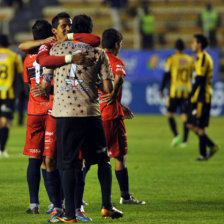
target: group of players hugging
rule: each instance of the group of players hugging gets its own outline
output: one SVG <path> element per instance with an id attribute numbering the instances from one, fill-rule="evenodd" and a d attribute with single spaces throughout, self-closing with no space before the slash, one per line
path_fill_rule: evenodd
<path id="1" fill-rule="evenodd" d="M 45 187 L 51 204 L 47 213 L 51 215 L 48 222 L 73 223 L 80 221 L 92 221 L 85 212 L 83 197 L 85 182 L 85 177 L 92 164 L 98 164 L 98 176 L 102 193 L 102 204 L 101 213 L 102 217 L 120 218 L 124 215 L 111 204 L 111 191 L 112 177 L 110 161 L 110 157 L 115 158 L 115 172 L 121 192 L 120 204 L 134 204 L 143 205 L 146 201 L 140 201 L 134 198 L 129 192 L 129 183 L 128 170 L 126 164 L 126 156 L 128 151 L 126 130 L 123 119 L 130 119 L 134 116 L 129 109 L 121 104 L 122 86 L 125 76 L 125 66 L 122 60 L 117 57 L 121 47 L 123 38 L 120 32 L 114 29 L 105 30 L 102 36 L 102 42 L 100 37 L 91 33 L 93 28 L 92 19 L 86 15 L 78 15 L 72 19 L 67 13 L 63 12 L 54 17 L 51 24 L 45 20 L 37 20 L 33 26 L 32 31 L 34 40 L 26 41 L 19 45 L 19 49 L 27 54 L 24 63 L 24 82 L 28 84 L 30 88 L 28 106 L 26 141 L 24 151 L 24 155 L 30 156 L 27 171 L 27 177 L 30 199 L 30 208 L 25 212 L 31 214 L 38 214 L 40 206 L 38 195 L 40 182 L 41 168 Z M 71 117 L 79 118 L 75 120 L 69 119 Z M 112 88 L 107 87 L 110 83 L 112 83 Z M 102 43 L 103 50 L 98 46 Z M 68 128 L 74 122 L 73 128 Z"/>

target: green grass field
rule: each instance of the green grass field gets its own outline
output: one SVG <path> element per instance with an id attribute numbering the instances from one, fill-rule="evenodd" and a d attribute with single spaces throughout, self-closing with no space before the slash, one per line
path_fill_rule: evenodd
<path id="1" fill-rule="evenodd" d="M 157 116 L 137 116 L 132 120 L 126 122 L 129 146 L 128 163 L 130 183 L 130 192 L 137 198 L 141 200 L 146 200 L 147 204 L 142 206 L 128 205 L 119 205 L 119 188 L 113 172 L 113 182 L 112 199 L 115 206 L 124 212 L 124 217 L 118 220 L 102 219 L 100 215 L 101 198 L 96 166 L 92 167 L 87 176 L 84 200 L 90 204 L 85 207 L 87 214 L 93 219 L 93 223 L 114 223 L 163 224 L 167 223 L 174 224 L 224 224 L 224 150 L 219 151 L 209 162 L 196 162 L 195 160 L 198 155 L 198 142 L 193 133 L 190 133 L 188 148 L 171 148 L 170 144 L 172 137 L 166 118 Z M 28 224 L 45 223 L 49 216 L 44 214 L 49 203 L 42 179 L 40 190 L 41 215 L 28 215 L 24 214 L 29 205 L 28 189 L 26 179 L 27 158 L 22 153 L 25 141 L 25 127 L 12 126 L 10 136 L 7 148 L 11 158 L 0 158 L 0 224 Z M 210 127 L 208 133 L 220 146 L 224 145 L 223 131 L 224 123 L 224 118 L 211 118 Z M 182 127 L 179 118 L 177 118 L 179 130 L 182 134 Z"/>

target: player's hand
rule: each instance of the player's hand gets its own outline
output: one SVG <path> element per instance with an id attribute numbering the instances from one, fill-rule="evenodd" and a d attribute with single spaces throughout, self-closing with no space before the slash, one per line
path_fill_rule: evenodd
<path id="1" fill-rule="evenodd" d="M 34 87 L 30 89 L 31 95 L 35 97 L 47 97 L 48 95 L 44 89 L 43 90 L 39 84 Z"/>
<path id="2" fill-rule="evenodd" d="M 53 36 L 47 38 L 41 41 L 43 42 L 40 44 L 49 43 L 56 40 L 57 39 Z"/>
<path id="3" fill-rule="evenodd" d="M 102 95 L 101 98 L 101 102 L 106 103 L 108 104 L 106 105 L 108 105 L 112 104 L 115 100 L 116 98 L 113 93 L 107 93 L 109 94 Z"/>
<path id="4" fill-rule="evenodd" d="M 122 109 L 125 117 L 125 119 L 131 119 L 135 116 L 134 115 L 129 108 L 126 107 L 122 105 Z"/>
<path id="5" fill-rule="evenodd" d="M 160 91 L 160 97 L 161 99 L 165 96 L 164 95 L 163 91 Z"/>
<path id="6" fill-rule="evenodd" d="M 94 62 L 90 57 L 88 57 L 86 53 L 79 53 L 72 55 L 72 63 L 79 65 L 88 66 L 86 67 L 90 66 L 93 66 Z"/>

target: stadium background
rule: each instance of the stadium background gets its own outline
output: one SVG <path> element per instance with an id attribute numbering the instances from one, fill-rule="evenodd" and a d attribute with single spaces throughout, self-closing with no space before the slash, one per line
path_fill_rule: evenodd
<path id="1" fill-rule="evenodd" d="M 222 150 L 207 164 L 199 164 L 194 161 L 198 153 L 198 143 L 196 137 L 191 133 L 188 147 L 183 150 L 179 148 L 171 149 L 169 145 L 172 138 L 165 116 L 157 116 L 165 113 L 165 99 L 161 100 L 159 96 L 159 86 L 166 57 L 174 52 L 173 47 L 175 40 L 181 37 L 185 41 L 188 48 L 187 52 L 191 54 L 190 43 L 194 33 L 203 33 L 202 28 L 197 25 L 198 16 L 204 9 L 208 1 L 200 0 L 150 0 L 150 8 L 155 18 L 155 39 L 154 50 L 147 50 L 141 49 L 138 19 L 142 12 L 142 0 L 129 0 L 128 5 L 120 11 L 120 18 L 124 25 L 121 31 L 124 37 L 123 48 L 119 56 L 126 62 L 127 78 L 123 88 L 123 103 L 131 108 L 135 114 L 148 114 L 144 116 L 136 116 L 132 121 L 126 121 L 129 145 L 128 165 L 130 174 L 130 184 L 131 190 L 137 198 L 147 201 L 147 205 L 142 208 L 134 206 L 127 207 L 118 205 L 119 197 L 119 189 L 114 176 L 113 185 L 113 200 L 118 207 L 125 212 L 125 218 L 121 220 L 102 221 L 99 212 L 96 208 L 100 208 L 100 191 L 96 176 L 96 167 L 93 167 L 87 177 L 87 185 L 84 198 L 90 205 L 86 207 L 87 214 L 93 219 L 93 223 L 149 223 L 160 224 L 169 223 L 174 224 L 178 223 L 199 224 L 222 224 L 224 219 L 223 162 L 223 154 Z M 32 39 L 31 27 L 35 20 L 43 18 L 51 21 L 52 17 L 62 11 L 66 11 L 72 16 L 83 13 L 89 14 L 93 18 L 95 34 L 101 35 L 104 29 L 112 27 L 113 22 L 109 5 L 102 5 L 102 0 L 23 0 L 22 9 L 18 0 L 14 0 L 12 6 L 6 6 L 7 0 L 0 0 L 0 32 L 8 34 L 14 50 L 18 52 L 17 45 L 22 41 Z M 49 203 L 42 181 L 42 185 L 40 190 L 41 214 L 38 218 L 32 216 L 28 216 L 23 213 L 28 208 L 28 192 L 26 178 L 27 158 L 22 156 L 25 139 L 25 126 L 20 127 L 13 123 L 7 148 L 10 158 L 0 160 L 0 224 L 44 223 L 49 216 L 43 214 Z M 224 26 L 223 22 L 217 30 L 218 48 L 208 49 L 214 60 L 215 69 L 214 76 L 214 90 L 212 116 L 224 115 L 224 59 L 223 36 Z M 223 117 L 212 117 L 209 133 L 220 146 L 224 145 L 223 136 Z M 224 17 L 224 5 L 222 0 L 212 0 L 213 8 L 219 12 L 222 21 Z M 178 118 L 178 125 L 182 124 Z"/>

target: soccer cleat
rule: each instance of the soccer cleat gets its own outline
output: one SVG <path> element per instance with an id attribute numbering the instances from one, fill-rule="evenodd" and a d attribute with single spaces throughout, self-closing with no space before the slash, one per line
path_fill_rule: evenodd
<path id="1" fill-rule="evenodd" d="M 143 205 L 147 203 L 144 201 L 142 201 L 135 199 L 131 194 L 129 199 L 127 199 L 127 200 L 122 197 L 121 196 L 120 203 L 121 204 L 130 204 Z"/>
<path id="2" fill-rule="evenodd" d="M 92 219 L 88 217 L 86 213 L 84 211 L 80 211 L 80 210 L 76 212 L 76 218 L 80 221 L 92 221 Z"/>
<path id="3" fill-rule="evenodd" d="M 208 157 L 207 155 L 207 159 L 209 159 L 216 153 L 220 150 L 220 147 L 217 145 L 212 146 L 214 147 L 210 147 L 210 151 Z"/>
<path id="4" fill-rule="evenodd" d="M 110 209 L 102 208 L 101 211 L 101 216 L 105 218 L 107 217 L 111 217 L 112 219 L 116 218 L 120 218 L 123 217 L 123 212 L 120 211 L 114 207 L 113 207 Z"/>
<path id="5" fill-rule="evenodd" d="M 32 208 L 34 209 L 29 209 L 24 213 L 29 214 L 39 214 L 39 208 L 37 207 Z"/>
<path id="6" fill-rule="evenodd" d="M 171 146 L 174 147 L 180 144 L 181 142 L 182 141 L 180 136 L 176 136 L 172 141 Z"/>
<path id="7" fill-rule="evenodd" d="M 9 154 L 5 151 L 2 152 L 2 157 L 8 158 L 9 156 Z"/>
<path id="8" fill-rule="evenodd" d="M 52 201 L 48 207 L 48 211 L 45 212 L 45 214 L 51 214 L 52 213 L 54 208 L 54 203 L 53 205 Z"/>
<path id="9" fill-rule="evenodd" d="M 207 161 L 207 157 L 200 157 L 195 160 L 199 161 Z"/>
<path id="10" fill-rule="evenodd" d="M 77 221 L 77 219 L 70 219 L 67 217 L 59 217 L 55 219 L 54 218 L 54 223 L 76 223 Z"/>
<path id="11" fill-rule="evenodd" d="M 46 221 L 49 223 L 54 223 L 58 217 L 62 216 L 63 214 L 63 213 L 62 209 L 55 209 L 54 207 L 52 214 L 51 212 L 51 216 L 49 220 Z"/>

